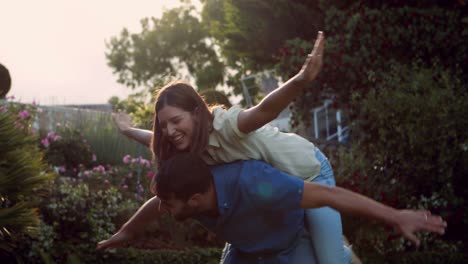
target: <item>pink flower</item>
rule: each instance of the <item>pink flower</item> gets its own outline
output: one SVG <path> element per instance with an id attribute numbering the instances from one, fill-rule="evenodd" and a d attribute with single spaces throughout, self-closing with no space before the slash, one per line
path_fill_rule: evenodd
<path id="1" fill-rule="evenodd" d="M 36 101 L 34 99 L 31 104 L 32 105 L 34 106 L 37 105 Z"/>
<path id="2" fill-rule="evenodd" d="M 123 189 L 128 189 L 128 186 L 127 185 L 123 185 L 122 188 Z"/>
<path id="3" fill-rule="evenodd" d="M 153 180 L 151 179 L 155 176 L 154 175 L 152 171 L 149 171 L 147 175 L 148 179 Z"/>
<path id="4" fill-rule="evenodd" d="M 89 177 L 90 176 L 90 172 L 89 171 L 85 171 L 84 174 L 85 176 Z"/>
<path id="5" fill-rule="evenodd" d="M 105 178 L 104 183 L 109 184 L 109 182 L 107 178 L 106 180 Z"/>
<path id="6" fill-rule="evenodd" d="M 96 155 L 94 153 L 92 156 L 92 162 L 95 162 L 97 159 Z M 103 168 L 104 168 L 104 167 L 103 166 Z"/>
<path id="7" fill-rule="evenodd" d="M 24 110 L 20 112 L 19 111 L 18 116 L 19 118 L 24 120 L 25 119 L 29 118 L 30 116 L 29 112 L 26 110 Z"/>
<path id="8" fill-rule="evenodd" d="M 49 133 L 48 131 L 47 138 L 52 139 L 54 139 L 56 134 L 55 133 L 54 131 L 50 131 Z"/>
<path id="9" fill-rule="evenodd" d="M 43 111 L 43 109 L 42 108 L 38 108 L 37 111 L 38 113 L 42 113 Z"/>
<path id="10" fill-rule="evenodd" d="M 127 154 L 127 155 L 124 156 L 123 161 L 124 164 L 129 164 L 131 161 L 131 156 Z"/>
<path id="11" fill-rule="evenodd" d="M 60 174 L 61 173 L 64 173 L 66 170 L 65 166 L 61 166 L 59 169 Z"/>
<path id="12" fill-rule="evenodd" d="M 41 142 L 43 145 L 43 146 L 47 148 L 50 144 L 49 140 L 47 139 L 49 138 L 45 138 L 41 140 Z"/>
<path id="13" fill-rule="evenodd" d="M 6 99 L 9 100 L 14 100 L 15 98 L 15 96 L 13 95 L 9 96 L 7 96 Z"/>
<path id="14" fill-rule="evenodd" d="M 2 105 L 4 106 L 0 106 L 0 111 L 2 112 L 6 112 L 8 108 L 6 105 Z"/>
<path id="15" fill-rule="evenodd" d="M 61 136 L 57 135 L 52 139 L 55 141 L 59 141 L 63 138 Z"/>

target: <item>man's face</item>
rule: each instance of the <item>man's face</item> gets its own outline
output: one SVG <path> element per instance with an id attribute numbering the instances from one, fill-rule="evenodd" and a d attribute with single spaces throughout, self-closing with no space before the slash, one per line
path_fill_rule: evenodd
<path id="1" fill-rule="evenodd" d="M 190 200 L 186 202 L 172 197 L 170 199 L 162 200 L 161 199 L 160 207 L 160 211 L 166 211 L 172 215 L 176 220 L 181 221 L 185 220 L 192 217 L 198 213 L 198 211 L 196 207 L 190 205 Z"/>

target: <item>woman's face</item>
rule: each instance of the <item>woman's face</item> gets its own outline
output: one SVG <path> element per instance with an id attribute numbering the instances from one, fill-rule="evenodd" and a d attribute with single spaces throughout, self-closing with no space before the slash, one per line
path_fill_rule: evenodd
<path id="1" fill-rule="evenodd" d="M 177 107 L 167 105 L 158 111 L 159 126 L 161 127 L 163 134 L 178 150 L 186 150 L 190 147 L 195 124 L 195 118 L 193 113 L 189 112 Z"/>

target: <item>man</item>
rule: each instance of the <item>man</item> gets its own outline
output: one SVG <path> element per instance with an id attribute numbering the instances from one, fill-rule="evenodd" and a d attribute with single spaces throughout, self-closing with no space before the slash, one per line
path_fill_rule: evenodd
<path id="1" fill-rule="evenodd" d="M 440 217 L 431 215 L 428 211 L 397 210 L 379 203 L 357 194 L 338 187 L 333 188 L 304 181 L 281 172 L 262 161 L 241 161 L 209 168 L 196 154 L 184 153 L 176 155 L 161 166 L 156 177 L 156 196 L 146 202 L 132 218 L 114 235 L 110 239 L 99 243 L 98 250 L 118 247 L 134 239 L 146 224 L 165 212 L 171 213 L 176 219 L 181 220 L 191 217 L 197 219 L 205 226 L 230 244 L 223 254 L 222 263 L 293 263 L 314 262 L 312 246 L 304 226 L 304 208 L 313 208 L 329 206 L 343 213 L 355 214 L 379 220 L 392 226 L 400 233 L 418 246 L 419 241 L 413 232 L 424 230 L 444 234 L 446 224 Z"/>

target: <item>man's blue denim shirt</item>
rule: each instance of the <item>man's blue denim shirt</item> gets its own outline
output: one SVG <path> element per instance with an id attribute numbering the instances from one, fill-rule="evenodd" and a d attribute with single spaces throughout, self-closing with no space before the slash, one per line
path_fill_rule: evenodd
<path id="1" fill-rule="evenodd" d="M 249 160 L 215 166 L 211 168 L 218 200 L 219 216 L 215 218 L 200 216 L 196 218 L 205 226 L 214 232 L 221 238 L 228 242 L 242 254 L 254 255 L 261 254 L 273 255 L 278 254 L 282 255 L 294 247 L 304 228 L 304 211 L 300 206 L 304 184 L 302 180 L 284 173 L 261 161 Z"/>

